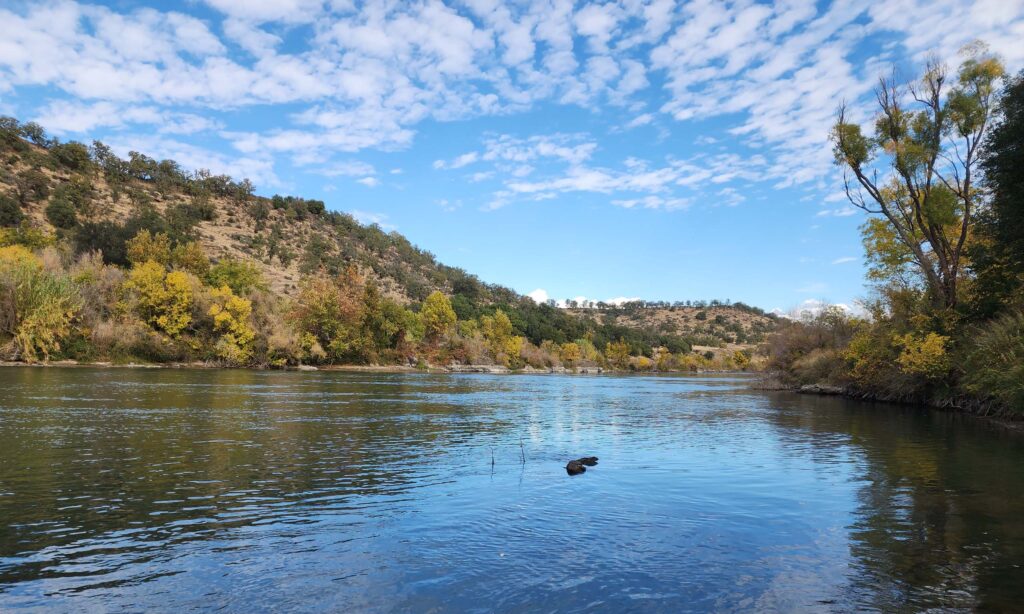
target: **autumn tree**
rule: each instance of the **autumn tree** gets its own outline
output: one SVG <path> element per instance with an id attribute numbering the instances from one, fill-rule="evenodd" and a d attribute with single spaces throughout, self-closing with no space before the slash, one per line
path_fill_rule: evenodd
<path id="1" fill-rule="evenodd" d="M 567 367 L 572 367 L 581 360 L 582 354 L 579 345 L 573 342 L 566 342 L 561 345 L 560 350 L 560 358 Z"/>
<path id="2" fill-rule="evenodd" d="M 188 275 L 181 271 L 167 272 L 164 266 L 156 261 L 149 260 L 132 268 L 125 286 L 134 293 L 136 309 L 142 319 L 172 337 L 178 337 L 192 322 L 193 289 Z"/>
<path id="3" fill-rule="evenodd" d="M 312 354 L 323 353 L 323 357 L 338 362 L 349 360 L 362 360 L 365 355 L 365 340 L 362 335 L 363 301 L 363 282 L 355 270 L 351 268 L 337 280 L 321 274 L 304 281 L 291 309 L 291 316 L 299 331 L 307 340 L 306 345 L 313 349 L 320 348 Z"/>
<path id="4" fill-rule="evenodd" d="M 981 148 L 991 118 L 994 87 L 1004 71 L 1002 64 L 979 43 L 964 49 L 965 58 L 951 87 L 946 67 L 935 60 L 929 63 L 921 80 L 905 89 L 895 78 L 882 78 L 876 90 L 878 112 L 871 137 L 863 134 L 860 126 L 850 120 L 848 109 L 841 105 L 831 135 L 837 164 L 844 168 L 846 194 L 853 205 L 886 221 L 884 228 L 909 256 L 922 278 L 933 307 L 948 308 L 957 307 L 959 283 L 965 265 L 964 254 L 978 205 L 977 170 Z"/>
<path id="5" fill-rule="evenodd" d="M 605 357 L 609 365 L 618 369 L 626 369 L 629 365 L 630 350 L 629 345 L 624 341 L 620 340 L 615 342 L 609 342 L 606 344 Z"/>
<path id="6" fill-rule="evenodd" d="M 227 285 L 212 290 L 211 295 L 213 302 L 208 313 L 213 319 L 214 330 L 221 334 L 216 346 L 217 356 L 231 364 L 243 365 L 251 361 L 256 334 L 251 324 L 252 304 L 249 300 L 235 295 Z"/>
<path id="7" fill-rule="evenodd" d="M 510 318 L 499 308 L 492 317 L 486 315 L 481 317 L 481 330 L 491 352 L 495 358 L 501 355 L 505 350 L 510 338 L 513 336 L 513 327 Z"/>
<path id="8" fill-rule="evenodd" d="M 424 324 L 426 337 L 432 341 L 437 341 L 449 335 L 454 331 L 457 319 L 449 298 L 435 289 L 425 300 L 420 313 Z"/>
<path id="9" fill-rule="evenodd" d="M 170 265 L 172 261 L 172 251 L 170 239 L 166 233 L 159 233 L 153 234 L 145 228 L 125 243 L 127 259 L 132 265 L 141 265 L 151 260 L 165 267 Z"/>

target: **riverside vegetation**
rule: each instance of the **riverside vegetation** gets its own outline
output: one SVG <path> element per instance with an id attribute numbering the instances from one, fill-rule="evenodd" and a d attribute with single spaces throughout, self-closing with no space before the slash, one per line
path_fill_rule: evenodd
<path id="1" fill-rule="evenodd" d="M 846 173 L 849 202 L 871 214 L 861 229 L 873 295 L 864 303 L 868 316 L 860 319 L 833 307 L 814 318 L 782 324 L 768 342 L 769 367 L 786 386 L 823 384 L 860 397 L 924 403 L 1017 417 L 1024 416 L 1024 118 L 1024 73 L 1007 78 L 1000 60 L 987 52 L 983 45 L 976 44 L 962 51 L 963 62 L 954 76 L 940 63 L 932 61 L 920 80 L 904 88 L 894 79 L 882 79 L 877 89 L 877 111 L 872 134 L 866 135 L 843 108 L 831 133 L 837 163 Z"/>
<path id="2" fill-rule="evenodd" d="M 285 367 L 292 365 L 414 364 L 418 365 L 483 364 L 539 369 L 597 367 L 619 370 L 731 370 L 752 368 L 759 359 L 752 350 L 777 321 L 759 309 L 726 301 L 574 306 L 573 310 L 538 304 L 504 287 L 485 284 L 460 269 L 444 266 L 399 234 L 360 224 L 347 214 L 329 211 L 322 201 L 291 197 L 254 195 L 252 184 L 203 171 L 187 172 L 172 160 L 158 161 L 133 151 L 124 161 L 102 143 L 61 142 L 48 136 L 40 125 L 1 118 L 0 131 L 0 352 L 6 360 L 33 362 L 58 360 L 168 363 L 197 362 L 227 366 Z M 642 313 L 672 316 L 644 320 Z"/>

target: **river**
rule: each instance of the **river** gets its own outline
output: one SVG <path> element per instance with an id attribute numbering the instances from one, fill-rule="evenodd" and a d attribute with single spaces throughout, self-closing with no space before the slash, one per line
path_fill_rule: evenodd
<path id="1" fill-rule="evenodd" d="M 91 611 L 411 611 L 855 611 L 1014 609 L 1024 600 L 1024 437 L 981 420 L 928 410 L 750 389 L 745 377 L 478 375 L 148 369 L 0 368 L 0 610 Z M 578 477 L 565 474 L 568 459 L 596 455 L 600 463 Z"/>

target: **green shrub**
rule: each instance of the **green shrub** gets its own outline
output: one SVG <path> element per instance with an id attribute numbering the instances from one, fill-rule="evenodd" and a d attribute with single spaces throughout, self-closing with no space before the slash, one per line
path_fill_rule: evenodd
<path id="1" fill-rule="evenodd" d="M 237 295 L 244 295 L 253 289 L 266 289 L 266 284 L 263 279 L 260 271 L 254 263 L 245 260 L 226 257 L 211 266 L 205 280 L 213 287 L 227 286 Z"/>
<path id="2" fill-rule="evenodd" d="M 71 141 L 67 143 L 53 145 L 50 149 L 51 156 L 61 165 L 72 170 L 81 170 L 87 167 L 90 162 L 90 158 L 88 148 L 81 143 L 75 141 Z"/>
<path id="3" fill-rule="evenodd" d="M 41 200 L 47 197 L 49 193 L 49 180 L 45 173 L 38 169 L 34 168 L 20 172 L 16 179 L 20 200 L 24 203 Z"/>
<path id="4" fill-rule="evenodd" d="M 95 191 L 91 183 L 87 178 L 80 176 L 75 176 L 69 181 L 58 185 L 53 191 L 53 195 L 52 200 L 64 200 L 71 204 L 76 211 L 80 213 L 87 214 L 91 213 L 92 207 L 92 203 Z"/>
<path id="5" fill-rule="evenodd" d="M 24 217 L 20 205 L 15 199 L 5 195 L 0 195 L 0 226 L 16 226 L 20 224 Z"/>
<path id="6" fill-rule="evenodd" d="M 73 203 L 65 198 L 59 197 L 54 197 L 46 208 L 45 211 L 48 221 L 54 226 L 61 229 L 69 229 L 77 226 L 77 214 L 76 209 Z"/>
<path id="7" fill-rule="evenodd" d="M 964 382 L 966 389 L 974 394 L 995 399 L 1013 411 L 1024 412 L 1024 312 L 1016 312 L 1001 317 L 977 328 L 972 335 L 964 366 Z"/>

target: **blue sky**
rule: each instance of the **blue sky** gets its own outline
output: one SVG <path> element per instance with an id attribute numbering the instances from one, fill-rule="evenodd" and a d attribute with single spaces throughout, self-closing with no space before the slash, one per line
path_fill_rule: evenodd
<path id="1" fill-rule="evenodd" d="M 846 99 L 858 118 L 868 120 L 872 83 L 893 65 L 910 76 L 931 53 L 955 65 L 957 49 L 976 38 L 986 41 L 1015 70 L 1024 65 L 1024 0 L 891 0 L 884 2 L 751 2 L 631 0 L 601 4 L 552 0 L 439 2 L 208 0 L 177 3 L 15 2 L 0 8 L 0 112 L 39 122 L 63 139 L 102 139 L 124 155 L 131 150 L 253 180 L 261 194 L 285 193 L 323 199 L 330 207 L 398 231 L 445 262 L 536 297 L 674 300 L 721 298 L 786 310 L 819 300 L 849 304 L 865 294 L 858 228 L 864 217 L 845 203 L 826 137 L 836 106 Z"/>

